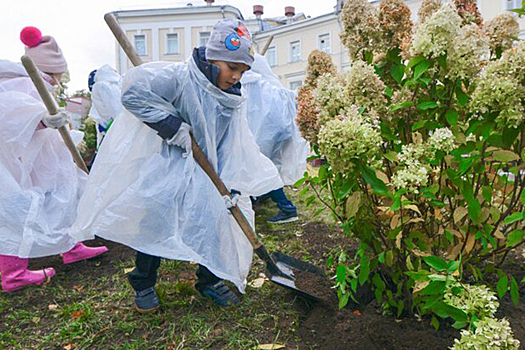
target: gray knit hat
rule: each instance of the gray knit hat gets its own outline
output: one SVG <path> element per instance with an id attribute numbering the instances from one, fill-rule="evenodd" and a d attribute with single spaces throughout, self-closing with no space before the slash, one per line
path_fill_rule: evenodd
<path id="1" fill-rule="evenodd" d="M 247 64 L 250 68 L 254 60 L 251 36 L 248 30 L 242 21 L 235 19 L 225 19 L 218 22 L 215 26 L 206 46 L 206 59 L 231 62 Z"/>

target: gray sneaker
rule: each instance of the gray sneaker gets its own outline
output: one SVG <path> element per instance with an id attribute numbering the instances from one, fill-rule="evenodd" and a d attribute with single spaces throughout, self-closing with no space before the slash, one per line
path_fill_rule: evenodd
<path id="1" fill-rule="evenodd" d="M 135 303 L 135 308 L 138 312 L 143 314 L 155 312 L 160 306 L 159 299 L 153 286 L 144 290 L 136 292 Z"/>

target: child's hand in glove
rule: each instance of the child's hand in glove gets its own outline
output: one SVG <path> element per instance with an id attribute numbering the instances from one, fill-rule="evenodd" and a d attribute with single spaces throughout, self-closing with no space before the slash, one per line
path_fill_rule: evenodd
<path id="1" fill-rule="evenodd" d="M 191 136 L 190 138 L 191 126 L 188 124 L 183 122 L 180 126 L 176 134 L 171 138 L 165 141 L 170 145 L 174 145 L 180 147 L 184 150 L 183 157 L 185 158 L 191 153 L 192 147 Z"/>
<path id="2" fill-rule="evenodd" d="M 65 125 L 69 122 L 70 118 L 70 116 L 68 112 L 63 108 L 59 108 L 58 113 L 54 115 L 46 114 L 42 120 L 42 121 L 47 127 L 57 129 Z"/>

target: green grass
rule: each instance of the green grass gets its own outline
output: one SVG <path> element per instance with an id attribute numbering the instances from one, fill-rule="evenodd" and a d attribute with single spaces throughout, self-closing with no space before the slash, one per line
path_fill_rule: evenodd
<path id="1" fill-rule="evenodd" d="M 134 266 L 134 255 L 130 254 L 122 260 L 107 258 L 102 261 L 106 264 L 113 264 L 113 273 L 96 273 L 102 266 L 100 261 L 77 265 L 69 273 L 59 272 L 50 284 L 44 287 L 33 287 L 14 293 L 0 293 L 0 349 L 173 349 L 256 349 L 259 344 L 272 343 L 286 344 L 287 349 L 297 349 L 299 341 L 297 332 L 302 311 L 294 304 L 295 295 L 268 282 L 260 288 L 248 287 L 239 305 L 225 309 L 220 308 L 198 294 L 193 287 L 196 265 L 175 261 L 163 261 L 159 273 L 157 291 L 161 301 L 161 308 L 156 314 L 140 315 L 133 308 L 133 292 L 127 281 L 126 271 Z M 305 208 L 297 191 L 288 189 L 293 201 L 298 205 L 302 220 L 297 223 L 279 226 L 266 223 L 266 219 L 277 213 L 277 207 L 269 201 L 257 207 L 256 228 L 269 251 L 277 250 L 307 260 L 311 259 L 310 247 L 305 246 L 303 228 L 306 220 L 317 221 L 312 215 L 314 208 Z M 259 277 L 266 266 L 255 256 L 248 281 Z"/>

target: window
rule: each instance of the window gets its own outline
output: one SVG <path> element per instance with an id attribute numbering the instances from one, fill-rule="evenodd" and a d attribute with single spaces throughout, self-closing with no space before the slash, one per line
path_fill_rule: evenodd
<path id="1" fill-rule="evenodd" d="M 137 54 L 141 56 L 145 56 L 146 54 L 146 39 L 145 35 L 135 35 L 134 38 L 135 47 Z"/>
<path id="2" fill-rule="evenodd" d="M 171 33 L 166 35 L 166 54 L 170 55 L 171 54 L 178 54 L 180 53 L 179 48 L 179 43 L 178 34 L 176 33 Z"/>
<path id="3" fill-rule="evenodd" d="M 294 90 L 294 91 L 301 87 L 302 85 L 302 81 L 300 80 L 296 81 L 293 81 L 289 83 L 290 89 L 290 90 Z"/>
<path id="4" fill-rule="evenodd" d="M 522 7 L 522 0 L 506 0 L 506 10 L 508 10 L 520 8 Z"/>
<path id="5" fill-rule="evenodd" d="M 267 60 L 270 67 L 275 67 L 277 64 L 276 48 L 277 47 L 273 46 L 267 49 L 266 56 Z"/>
<path id="6" fill-rule="evenodd" d="M 330 34 L 324 34 L 318 36 L 318 49 L 329 54 L 331 53 L 331 45 Z"/>
<path id="7" fill-rule="evenodd" d="M 297 62 L 301 60 L 301 45 L 300 41 L 295 41 L 290 43 L 290 62 Z"/>
<path id="8" fill-rule="evenodd" d="M 199 46 L 206 46 L 207 43 L 210 37 L 210 32 L 200 32 L 199 35 Z"/>

